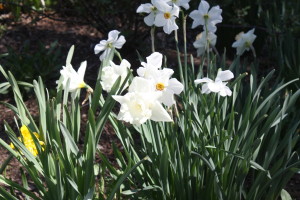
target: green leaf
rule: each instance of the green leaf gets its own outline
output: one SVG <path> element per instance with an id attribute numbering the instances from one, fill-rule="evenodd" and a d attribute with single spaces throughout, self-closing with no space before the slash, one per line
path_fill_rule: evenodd
<path id="1" fill-rule="evenodd" d="M 20 185 L 8 179 L 7 179 L 2 175 L 0 175 L 0 182 L 6 185 L 8 185 L 12 187 L 17 189 L 18 190 L 22 192 L 30 197 L 35 200 L 40 200 L 40 198 L 39 198 L 33 193 L 28 190 L 28 188 L 23 187 Z"/>
<path id="2" fill-rule="evenodd" d="M 113 188 L 112 191 L 107 199 L 108 200 L 112 200 L 114 198 L 115 194 L 121 185 L 130 174 L 133 170 L 134 170 L 145 161 L 148 160 L 148 157 L 146 157 L 140 161 L 133 166 L 133 167 L 129 169 L 121 176 L 119 178 L 117 182 Z"/>
<path id="3" fill-rule="evenodd" d="M 65 144 L 67 149 L 71 150 L 72 153 L 76 156 L 78 155 L 79 151 L 79 150 L 73 138 L 69 132 L 69 131 L 61 121 L 60 124 L 60 129 L 64 137 Z"/>

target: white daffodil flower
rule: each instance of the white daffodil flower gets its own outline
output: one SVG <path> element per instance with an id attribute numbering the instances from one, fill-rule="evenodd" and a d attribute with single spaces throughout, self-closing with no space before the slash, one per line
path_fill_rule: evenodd
<path id="1" fill-rule="evenodd" d="M 118 77 L 121 76 L 121 83 L 124 81 L 128 74 L 128 69 L 130 69 L 131 65 L 126 59 L 123 59 L 120 64 L 121 65 L 117 65 L 110 61 L 110 66 L 107 66 L 103 67 L 101 76 L 101 80 L 100 82 L 104 91 L 110 92 L 110 91 Z M 128 83 L 126 83 L 124 87 L 124 89 L 128 87 Z"/>
<path id="2" fill-rule="evenodd" d="M 179 14 L 179 7 L 175 5 L 171 6 L 166 3 L 165 1 L 155 0 L 153 1 L 154 5 L 158 10 L 158 11 L 155 17 L 154 24 L 155 26 L 159 27 L 163 27 L 164 32 L 168 34 L 169 34 L 173 31 L 178 29 L 178 27 L 175 21 Z"/>
<path id="3" fill-rule="evenodd" d="M 146 63 L 144 62 L 141 63 L 142 67 L 140 67 L 137 69 L 137 73 L 140 77 L 144 77 L 144 78 L 148 79 L 152 78 L 153 74 L 156 73 L 157 70 L 161 68 L 162 64 L 162 59 L 163 57 L 161 53 L 155 52 L 146 58 L 147 62 Z"/>
<path id="4" fill-rule="evenodd" d="M 232 45 L 232 47 L 237 49 L 237 55 L 242 55 L 246 49 L 248 52 L 251 49 L 253 52 L 254 56 L 256 56 L 255 53 L 254 47 L 252 45 L 255 39 L 256 39 L 256 35 L 254 33 L 255 29 L 252 29 L 246 33 L 242 32 L 240 33 L 236 36 L 236 40 Z"/>
<path id="5" fill-rule="evenodd" d="M 190 6 L 189 5 L 190 0 L 171 0 L 169 4 L 173 5 L 177 5 L 178 7 L 182 7 L 186 9 L 187 10 L 188 10 Z"/>
<path id="6" fill-rule="evenodd" d="M 184 88 L 183 84 L 179 82 L 176 78 L 171 78 L 171 77 L 174 72 L 173 70 L 168 68 L 164 68 L 163 70 L 158 70 L 158 74 L 157 72 L 155 77 L 154 75 L 153 78 L 155 89 L 157 91 L 161 91 L 162 93 L 161 97 L 159 99 L 160 102 L 169 107 L 173 105 L 175 102 L 174 98 L 174 94 L 178 95 L 182 92 Z"/>
<path id="7" fill-rule="evenodd" d="M 193 45 L 197 50 L 197 56 L 199 56 L 203 54 L 207 49 L 208 48 L 210 48 L 216 45 L 217 36 L 214 33 L 210 32 L 209 31 L 206 35 L 206 32 L 204 31 L 198 35 L 195 42 L 194 41 Z"/>
<path id="8" fill-rule="evenodd" d="M 110 31 L 108 35 L 108 40 L 101 40 L 100 43 L 95 46 L 94 50 L 95 54 L 97 54 L 101 52 L 101 51 L 105 51 L 101 54 L 100 59 L 102 62 L 106 56 L 107 57 L 110 53 L 112 48 L 114 48 L 121 49 L 122 47 L 126 41 L 123 35 L 119 37 L 120 32 L 116 30 L 112 30 L 114 31 Z"/>
<path id="9" fill-rule="evenodd" d="M 175 78 L 171 78 L 171 77 L 174 72 L 173 70 L 168 68 L 160 69 L 162 64 L 162 54 L 158 53 L 159 52 L 154 52 L 148 57 L 147 58 L 147 63 L 143 62 L 141 63 L 142 67 L 138 68 L 137 72 L 139 76 L 152 81 L 152 85 L 155 91 L 160 91 L 162 94 L 159 100 L 161 102 L 167 106 L 172 106 L 175 102 L 174 98 L 174 94 L 179 95 L 183 90 L 183 85 Z"/>
<path id="10" fill-rule="evenodd" d="M 152 85 L 151 81 L 140 77 L 135 77 L 132 82 L 129 88 L 129 92 L 123 96 L 114 95 L 113 98 L 121 104 L 120 113 L 119 111 L 118 118 L 119 120 L 123 120 L 132 124 L 140 125 L 150 119 L 154 121 L 164 121 L 168 122 L 172 121 L 170 116 L 157 99 L 161 96 L 161 92 L 155 92 Z"/>
<path id="11" fill-rule="evenodd" d="M 85 60 L 84 62 L 82 62 L 77 72 L 74 70 L 71 64 L 66 65 L 68 66 L 63 66 L 63 69 L 61 70 L 60 71 L 63 88 L 66 89 L 68 80 L 70 80 L 68 91 L 73 92 L 79 89 L 87 87 L 87 85 L 84 81 L 84 77 L 86 69 L 87 63 Z"/>
<path id="12" fill-rule="evenodd" d="M 150 14 L 148 15 L 144 18 L 144 22 L 149 26 L 153 26 L 154 24 L 155 17 L 157 12 L 157 8 L 153 5 L 155 0 L 151 0 L 151 3 L 142 4 L 138 7 L 136 12 L 139 13 L 146 13 Z M 162 0 L 160 1 L 167 2 L 171 0 L 169 0 Z"/>
<path id="13" fill-rule="evenodd" d="M 152 0 L 151 3 L 142 4 L 138 7 L 136 12 L 139 13 L 149 13 L 149 15 L 148 15 L 144 18 L 144 22 L 149 26 L 153 26 L 155 17 L 157 10 L 157 9 L 153 4 L 153 0 Z"/>
<path id="14" fill-rule="evenodd" d="M 219 71 L 216 78 L 215 77 L 215 81 L 212 80 L 206 77 L 205 78 L 194 80 L 195 84 L 204 83 L 206 83 L 202 85 L 202 93 L 208 94 L 211 92 L 219 93 L 222 96 L 230 96 L 232 95 L 232 91 L 226 86 L 227 82 L 224 82 L 233 78 L 235 78 L 234 77 L 233 73 L 229 70 L 224 70 L 226 71 Z"/>
<path id="15" fill-rule="evenodd" d="M 209 10 L 209 5 L 206 1 L 202 0 L 199 5 L 198 10 L 195 10 L 191 12 L 189 16 L 194 20 L 192 26 L 192 28 L 194 28 L 200 25 L 202 25 L 204 26 L 204 30 L 211 32 L 216 32 L 216 24 L 222 22 L 222 15 L 221 17 L 222 9 L 221 10 L 219 6 L 215 6 L 213 7 Z"/>

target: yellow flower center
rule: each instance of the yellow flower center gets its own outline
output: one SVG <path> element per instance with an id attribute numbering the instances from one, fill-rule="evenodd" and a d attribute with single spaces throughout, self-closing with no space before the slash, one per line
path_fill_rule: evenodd
<path id="1" fill-rule="evenodd" d="M 112 43 L 108 42 L 106 46 L 108 48 L 112 48 L 113 47 Z"/>
<path id="2" fill-rule="evenodd" d="M 156 90 L 162 91 L 163 89 L 164 91 L 165 85 L 162 83 L 157 83 L 156 86 Z"/>
<path id="3" fill-rule="evenodd" d="M 86 85 L 85 82 L 83 82 L 79 84 L 78 87 L 79 88 L 85 88 Z"/>
<path id="4" fill-rule="evenodd" d="M 248 41 L 246 41 L 244 45 L 245 45 L 245 47 L 249 48 L 251 45 L 252 44 Z"/>
<path id="5" fill-rule="evenodd" d="M 165 19 L 169 19 L 171 16 L 172 15 L 168 12 L 166 12 L 165 14 L 164 12 L 164 17 Z"/>
<path id="6" fill-rule="evenodd" d="M 207 20 L 209 17 L 209 16 L 210 15 L 206 14 L 202 16 L 205 18 L 203 19 Z"/>

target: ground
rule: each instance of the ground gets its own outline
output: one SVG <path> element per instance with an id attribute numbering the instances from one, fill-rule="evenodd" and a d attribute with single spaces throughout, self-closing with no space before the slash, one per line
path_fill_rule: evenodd
<path id="1" fill-rule="evenodd" d="M 63 55 L 67 55 L 68 50 L 71 45 L 75 45 L 76 49 L 73 61 L 74 65 L 78 65 L 82 61 L 87 60 L 88 64 L 87 77 L 87 82 L 91 82 L 95 80 L 95 75 L 99 65 L 100 64 L 98 56 L 94 55 L 93 49 L 95 45 L 102 39 L 103 35 L 93 27 L 85 25 L 79 25 L 75 23 L 76 19 L 69 18 L 61 21 L 53 20 L 47 18 L 43 18 L 33 24 L 31 19 L 26 16 L 22 16 L 19 22 L 12 22 L 5 28 L 7 29 L 0 39 L 0 54 L 7 52 L 7 46 L 17 49 L 22 45 L 24 41 L 28 39 L 34 43 L 36 41 L 41 41 L 45 46 L 50 45 L 53 41 L 57 41 L 62 50 Z M 118 139 L 107 125 L 100 141 L 100 147 L 101 151 L 111 158 L 113 157 L 111 146 L 112 142 L 119 144 Z M 13 112 L 0 103 L 0 137 L 9 143 L 9 141 L 4 131 L 4 121 L 6 121 L 13 126 L 14 123 Z M 290 193 L 294 199 L 300 199 L 300 174 L 296 174 L 288 184 L 286 188 Z M 17 161 L 13 159 L 8 166 L 6 171 L 6 175 L 15 181 L 20 182 L 19 170 L 20 166 Z M 29 96 L 27 99 L 26 104 L 33 115 L 38 115 L 38 109 L 34 99 Z M 0 145 L 0 165 L 4 162 L 9 155 L 7 151 Z M 11 103 L 12 99 L 7 95 L 0 95 L 0 101 Z M 11 20 L 11 16 L 8 14 L 4 15 L 1 15 L 1 18 L 8 21 Z M 167 52 L 167 56 L 172 60 L 176 60 L 176 58 L 172 59 L 175 53 Z M 83 108 L 82 120 L 85 124 L 86 117 L 86 113 Z"/>

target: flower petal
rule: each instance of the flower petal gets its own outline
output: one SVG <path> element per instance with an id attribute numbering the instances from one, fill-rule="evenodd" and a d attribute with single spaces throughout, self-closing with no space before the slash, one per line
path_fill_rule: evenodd
<path id="1" fill-rule="evenodd" d="M 159 101 L 163 103 L 165 105 L 169 107 L 173 105 L 175 102 L 174 98 L 174 94 L 173 91 L 172 91 L 168 89 L 164 91 L 162 95 L 159 99 Z"/>
<path id="2" fill-rule="evenodd" d="M 145 21 L 146 25 L 151 26 L 154 24 L 155 19 L 155 15 L 152 11 L 149 15 L 144 18 L 144 23 Z"/>
<path id="3" fill-rule="evenodd" d="M 96 45 L 94 49 L 94 53 L 96 54 L 100 53 L 100 52 L 105 50 L 106 48 L 106 44 L 107 44 L 106 40 L 102 40 L 101 42 L 100 40 L 100 43 Z"/>
<path id="4" fill-rule="evenodd" d="M 149 3 L 145 3 L 147 4 L 142 4 L 138 7 L 136 12 L 139 13 L 150 13 L 152 10 L 153 5 Z"/>
<path id="5" fill-rule="evenodd" d="M 160 103 L 157 100 L 153 105 L 152 110 L 152 114 L 150 118 L 151 120 L 156 121 L 160 121 L 171 122 L 173 121 L 170 116 Z"/>
<path id="6" fill-rule="evenodd" d="M 159 27 L 166 26 L 164 25 L 168 22 L 167 21 L 164 17 L 164 14 L 162 13 L 158 13 L 155 17 L 154 24 Z"/>
<path id="7" fill-rule="evenodd" d="M 82 80 L 84 79 L 85 71 L 86 71 L 87 63 L 85 60 L 84 62 L 82 62 L 77 72 L 79 76 Z"/>
<path id="8" fill-rule="evenodd" d="M 147 64 L 149 64 L 157 68 L 157 69 L 161 68 L 162 63 L 162 59 L 163 57 L 161 53 L 155 52 L 153 53 L 149 56 L 146 58 L 147 62 Z"/>
<path id="9" fill-rule="evenodd" d="M 116 41 L 120 32 L 116 30 L 113 30 L 109 32 L 108 36 L 108 40 L 106 41 L 111 42 L 112 42 Z"/>
<path id="10" fill-rule="evenodd" d="M 208 13 L 209 5 L 206 1 L 202 0 L 201 1 L 199 5 L 198 10 L 202 13 Z"/>
<path id="11" fill-rule="evenodd" d="M 212 83 L 208 83 L 208 85 L 207 85 L 209 90 L 212 92 L 219 92 L 220 90 L 220 89 L 222 82 L 216 83 L 218 82 L 214 83 L 216 82 L 210 82 Z"/>
<path id="12" fill-rule="evenodd" d="M 170 18 L 172 19 L 166 20 L 166 23 L 164 27 L 163 28 L 164 32 L 168 34 L 170 34 L 173 30 L 177 30 L 178 28 L 177 24 L 175 22 L 175 17 L 173 18 L 174 17 Z"/>
<path id="13" fill-rule="evenodd" d="M 116 40 L 113 45 L 114 45 L 115 48 L 120 49 L 121 49 L 124 44 L 126 41 L 124 36 L 120 36 L 118 40 L 117 38 L 117 42 Z"/>
<path id="14" fill-rule="evenodd" d="M 216 79 L 218 79 L 222 81 L 227 81 L 233 78 L 234 78 L 234 74 L 229 70 L 224 70 L 226 71 L 218 71 Z"/>
<path id="15" fill-rule="evenodd" d="M 214 81 L 206 77 L 205 77 L 201 79 L 197 79 L 193 82 L 196 84 L 203 83 L 209 83 Z"/>
<path id="16" fill-rule="evenodd" d="M 174 91 L 172 92 L 178 95 L 179 94 L 183 91 L 184 87 L 182 83 L 177 80 L 176 78 L 173 78 L 169 80 L 169 84 L 167 89 Z"/>

